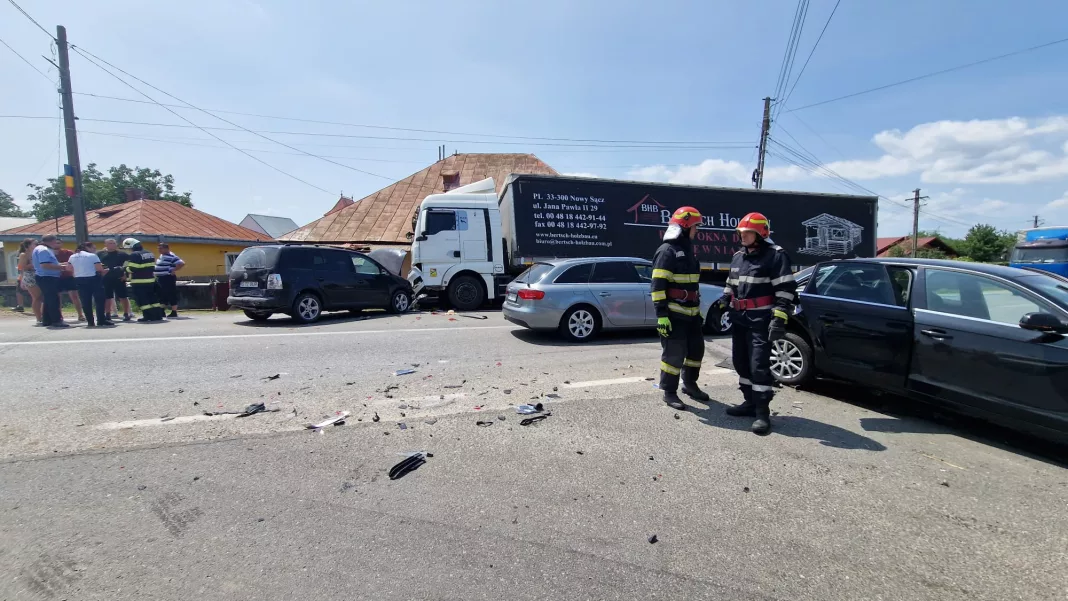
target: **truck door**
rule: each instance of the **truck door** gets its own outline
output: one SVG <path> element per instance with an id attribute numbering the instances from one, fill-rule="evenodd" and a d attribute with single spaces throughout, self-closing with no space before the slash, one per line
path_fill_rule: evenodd
<path id="1" fill-rule="evenodd" d="M 458 228 L 457 210 L 433 208 L 425 210 L 421 220 L 423 228 L 417 238 L 419 245 L 419 256 L 415 258 L 422 266 L 423 277 L 428 284 L 438 284 L 449 268 L 459 262 L 462 256 L 460 232 Z"/>

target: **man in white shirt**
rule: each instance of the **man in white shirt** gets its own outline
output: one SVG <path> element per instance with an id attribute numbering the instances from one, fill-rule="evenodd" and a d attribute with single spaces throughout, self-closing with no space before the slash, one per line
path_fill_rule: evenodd
<path id="1" fill-rule="evenodd" d="M 106 311 L 103 282 L 103 276 L 106 272 L 92 242 L 78 244 L 77 250 L 69 259 L 69 263 L 73 267 L 76 286 L 85 314 L 89 327 L 104 326 L 115 326 L 110 320 Z M 96 318 L 94 322 L 94 303 Z"/>

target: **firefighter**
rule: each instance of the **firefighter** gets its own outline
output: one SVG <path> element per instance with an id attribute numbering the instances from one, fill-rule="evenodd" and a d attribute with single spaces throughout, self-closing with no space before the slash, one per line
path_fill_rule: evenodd
<path id="1" fill-rule="evenodd" d="M 751 430 L 760 436 L 771 432 L 770 405 L 773 394 L 773 378 L 770 368 L 772 344 L 782 338 L 795 300 L 795 283 L 790 260 L 785 250 L 773 243 L 770 238 L 771 231 L 768 219 L 762 213 L 754 212 L 746 215 L 736 226 L 744 248 L 733 256 L 723 302 L 731 307 L 733 360 L 744 402 L 726 410 L 727 415 L 755 417 Z"/>
<path id="2" fill-rule="evenodd" d="M 681 374 L 683 393 L 696 400 L 707 403 L 710 399 L 698 386 L 697 382 L 704 353 L 703 322 L 700 312 L 699 286 L 700 264 L 695 254 L 692 242 L 702 221 L 700 213 L 692 207 L 683 206 L 674 213 L 664 236 L 664 243 L 657 249 L 653 262 L 651 290 L 662 346 L 660 384 L 665 403 L 674 409 L 681 410 L 686 408 L 677 393 Z"/>
<path id="3" fill-rule="evenodd" d="M 137 322 L 149 322 L 164 321 L 164 312 L 162 306 L 159 302 L 157 291 L 157 284 L 154 275 L 156 260 L 152 253 L 144 250 L 142 245 L 137 239 L 128 238 L 123 241 L 123 248 L 132 251 L 124 266 L 129 278 L 132 294 L 142 313 L 142 317 Z"/>

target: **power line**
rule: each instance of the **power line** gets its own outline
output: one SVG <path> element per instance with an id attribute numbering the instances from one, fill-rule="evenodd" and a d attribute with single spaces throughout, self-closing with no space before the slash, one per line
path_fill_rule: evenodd
<path id="1" fill-rule="evenodd" d="M 1068 38 L 1064 38 L 1054 41 L 992 57 L 948 68 L 873 88 L 814 103 L 786 111 L 788 113 L 794 112 L 823 105 L 858 96 L 879 91 L 936 76 L 994 61 L 1030 52 L 1067 42 Z"/>
<path id="2" fill-rule="evenodd" d="M 774 95 L 777 100 L 782 98 L 791 77 L 793 66 L 807 14 L 808 6 L 808 0 L 798 0 L 793 23 L 788 38 L 788 43 L 782 61 Z"/>
<path id="3" fill-rule="evenodd" d="M 789 91 L 786 95 L 781 104 L 784 107 L 788 101 L 802 76 L 813 55 L 829 25 L 837 9 L 840 4 L 841 0 L 837 0 L 837 1 L 817 39 L 803 65 L 802 68 Z"/>
<path id="4" fill-rule="evenodd" d="M 617 144 L 684 145 L 717 144 L 722 142 L 690 141 L 657 141 L 635 140 L 613 140 L 570 138 L 546 137 L 459 132 L 363 124 L 261 114 L 235 111 L 212 109 L 202 109 L 215 113 L 231 114 L 251 117 L 350 127 L 373 129 L 449 135 L 454 135 L 523 140 L 535 140 L 565 142 L 588 142 L 602 144 Z M 148 101 L 89 93 L 79 92 L 75 94 L 102 99 L 145 104 L 154 104 Z M 174 108 L 191 108 L 188 106 L 162 103 L 166 106 Z"/>
<path id="5" fill-rule="evenodd" d="M 28 65 L 48 80 L 53 86 L 55 83 L 50 77 L 27 59 L 0 37 L 0 44 L 2 44 L 6 47 Z"/>
<path id="6" fill-rule="evenodd" d="M 54 36 L 30 15 L 20 6 L 13 0 L 8 0 L 9 3 L 16 8 L 19 12 L 29 20 L 41 30 L 50 38 L 54 40 Z"/>
<path id="7" fill-rule="evenodd" d="M 332 192 L 309 182 L 287 172 L 245 151 L 240 149 L 205 129 L 198 126 L 193 122 L 183 116 L 164 106 L 164 108 L 176 116 L 202 131 L 252 159 L 290 178 L 300 182 L 308 186 L 328 194 L 333 194 Z M 96 66 L 136 92 L 143 95 L 147 98 L 152 98 L 107 69 L 89 59 L 82 54 L 78 48 L 71 45 L 73 49 Z"/>

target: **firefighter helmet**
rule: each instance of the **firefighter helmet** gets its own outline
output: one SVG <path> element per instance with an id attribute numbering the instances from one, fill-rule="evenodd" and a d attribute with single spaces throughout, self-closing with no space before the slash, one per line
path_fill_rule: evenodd
<path id="1" fill-rule="evenodd" d="M 140 243 L 137 239 L 133 238 L 127 238 L 123 240 L 122 247 L 124 249 L 132 249 L 136 245 Z"/>
<path id="2" fill-rule="evenodd" d="M 683 206 L 675 211 L 670 221 L 671 224 L 677 224 L 685 230 L 695 225 L 699 225 L 703 222 L 700 212 L 695 208 L 688 206 Z"/>
<path id="3" fill-rule="evenodd" d="M 736 228 L 738 232 L 747 231 L 752 231 L 762 238 L 767 239 L 771 233 L 769 220 L 761 213 L 757 212 L 751 212 L 743 217 Z"/>

